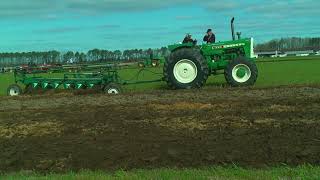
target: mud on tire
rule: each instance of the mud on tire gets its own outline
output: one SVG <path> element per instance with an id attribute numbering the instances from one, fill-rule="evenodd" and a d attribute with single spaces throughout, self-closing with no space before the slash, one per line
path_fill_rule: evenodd
<path id="1" fill-rule="evenodd" d="M 165 62 L 163 71 L 165 80 L 170 88 L 175 89 L 182 89 L 201 88 L 205 84 L 209 74 L 208 64 L 202 55 L 201 56 L 200 50 L 189 48 L 183 48 L 175 51 L 171 53 L 171 55 L 167 58 Z M 185 82 L 183 79 L 183 72 L 185 69 L 188 75 L 188 68 L 184 68 L 184 64 L 180 65 L 181 68 L 177 70 L 177 66 L 183 61 L 185 61 L 187 65 L 186 67 L 190 67 L 194 67 L 193 73 L 191 78 L 187 77 Z M 181 74 L 182 78 L 179 78 L 179 74 Z"/>

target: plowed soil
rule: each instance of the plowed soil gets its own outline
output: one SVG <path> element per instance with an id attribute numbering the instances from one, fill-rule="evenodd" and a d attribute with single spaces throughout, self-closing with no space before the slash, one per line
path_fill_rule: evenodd
<path id="1" fill-rule="evenodd" d="M 36 96 L 25 96 L 14 98 L 0 97 L 0 170 L 5 172 L 22 170 L 53 171 L 59 172 L 64 171 L 85 169 L 98 170 L 108 170 L 165 167 L 197 167 L 234 164 L 252 167 L 262 167 L 286 164 L 295 166 L 306 163 L 320 165 L 320 87 L 314 86 L 310 87 L 289 87 L 258 89 L 250 88 L 213 88 L 202 90 L 172 91 L 155 91 L 147 93 L 129 93 L 117 96 L 111 96 L 99 94 L 83 95 L 65 94 L 65 93 Z"/>

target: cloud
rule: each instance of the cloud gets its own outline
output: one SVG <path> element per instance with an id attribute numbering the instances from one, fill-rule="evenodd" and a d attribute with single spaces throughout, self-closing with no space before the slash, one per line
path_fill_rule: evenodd
<path id="1" fill-rule="evenodd" d="M 188 20 L 196 18 L 193 16 L 184 16 L 180 15 L 182 16 L 176 16 L 175 18 L 178 20 Z"/>
<path id="2" fill-rule="evenodd" d="M 110 24 L 106 24 L 102 25 L 95 26 L 91 26 L 71 27 L 73 26 L 65 27 L 59 27 L 44 29 L 35 31 L 37 32 L 35 33 L 54 33 L 52 34 L 59 33 L 66 33 L 80 31 L 84 30 L 97 29 L 116 29 L 121 27 L 120 25 Z"/>
<path id="3" fill-rule="evenodd" d="M 148 11 L 173 7 L 184 7 L 197 6 L 207 10 L 213 14 L 222 12 L 233 13 L 237 11 L 241 11 L 249 13 L 266 15 L 270 17 L 305 14 L 319 15 L 318 7 L 320 6 L 320 1 L 310 0 L 268 0 L 270 1 L 257 0 L 249 2 L 245 0 L 228 0 L 224 1 L 214 0 L 133 0 L 58 0 L 2 0 L 0 7 L 0 18 L 9 17 L 13 17 L 17 18 L 22 17 L 39 17 L 51 19 L 58 18 L 57 14 L 64 13 L 68 13 L 75 15 L 79 14 L 82 15 L 89 15 L 105 13 L 120 12 L 135 12 Z M 176 19 L 191 19 L 192 16 L 187 15 L 175 16 Z"/>
<path id="4" fill-rule="evenodd" d="M 225 1 L 221 1 L 215 2 L 215 1 L 207 3 L 203 7 L 209 11 L 216 12 L 220 12 L 232 10 L 236 9 L 242 6 L 241 5 L 239 2 L 240 1 L 232 1 L 229 0 Z"/>
<path id="5" fill-rule="evenodd" d="M 120 25 L 112 24 L 103 24 L 105 25 L 101 25 L 97 26 L 97 28 L 102 29 L 116 29 L 122 27 Z"/>
<path id="6" fill-rule="evenodd" d="M 71 14 L 75 13 L 84 15 L 101 13 L 120 12 L 134 12 L 155 10 L 175 6 L 188 6 L 191 4 L 205 5 L 207 3 L 212 1 L 208 0 L 202 0 L 200 3 L 196 0 L 134 0 L 136 1 L 130 0 L 77 0 L 27 0 L 4 0 L 0 4 L 0 17 L 40 17 L 49 17 L 53 16 L 56 17 L 56 14 L 70 12 Z M 218 3 L 218 0 L 213 1 Z"/>
<path id="7" fill-rule="evenodd" d="M 320 7 L 320 1 L 308 0 L 292 0 L 284 1 L 274 0 L 270 0 L 268 1 L 263 3 L 259 3 L 251 4 L 250 6 L 244 7 L 244 10 L 250 13 L 254 13 L 271 17 L 285 17 L 297 15 L 301 15 L 305 16 L 312 15 L 320 15 L 320 11 L 319 11 L 318 7 Z"/>
<path id="8" fill-rule="evenodd" d="M 145 26 L 143 27 L 136 27 L 130 28 L 130 31 L 139 32 L 156 32 L 160 31 L 161 32 L 170 30 L 170 27 L 158 26 L 154 27 L 156 26 Z"/>
<path id="9" fill-rule="evenodd" d="M 1 18 L 8 17 L 15 17 L 36 16 L 41 14 L 47 16 L 54 13 L 58 6 L 55 2 L 56 1 L 44 0 L 32 0 L 28 1 L 24 0 L 14 0 L 16 1 L 8 0 L 3 0 L 5 1 L 1 1 L 0 8 L 0 16 Z"/>
<path id="10" fill-rule="evenodd" d="M 44 33 L 62 33 L 73 32 L 82 30 L 85 28 L 79 27 L 60 27 L 58 28 L 54 28 L 42 30 L 40 30 L 37 32 Z"/>
<path id="11" fill-rule="evenodd" d="M 134 11 L 151 10 L 164 8 L 169 7 L 173 5 L 180 5 L 185 3 L 189 3 L 196 2 L 193 0 L 142 0 L 138 0 L 134 1 L 130 0 L 97 0 L 93 1 L 87 0 L 67 0 L 67 7 L 74 10 L 87 11 L 91 11 L 91 10 L 108 12 L 109 11 Z"/>

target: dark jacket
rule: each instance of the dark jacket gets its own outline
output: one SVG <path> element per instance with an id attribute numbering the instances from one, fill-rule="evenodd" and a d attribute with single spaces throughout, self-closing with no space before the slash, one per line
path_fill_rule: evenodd
<path id="1" fill-rule="evenodd" d="M 207 42 L 208 43 L 215 43 L 215 36 L 213 33 L 211 36 L 207 35 L 204 36 L 203 41 Z"/>
<path id="2" fill-rule="evenodd" d="M 192 42 L 193 44 L 194 40 L 192 38 L 186 37 L 185 37 L 183 41 L 183 43 L 188 43 Z"/>

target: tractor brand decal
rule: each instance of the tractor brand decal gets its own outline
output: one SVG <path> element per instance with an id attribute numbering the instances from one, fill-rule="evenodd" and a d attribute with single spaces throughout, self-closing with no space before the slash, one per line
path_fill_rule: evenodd
<path id="1" fill-rule="evenodd" d="M 239 43 L 237 44 L 224 45 L 220 46 L 213 46 L 212 49 L 216 49 L 227 48 L 234 47 L 243 46 L 246 44 L 244 43 Z"/>

